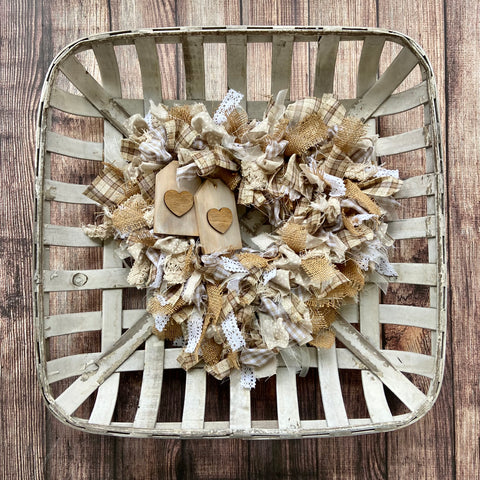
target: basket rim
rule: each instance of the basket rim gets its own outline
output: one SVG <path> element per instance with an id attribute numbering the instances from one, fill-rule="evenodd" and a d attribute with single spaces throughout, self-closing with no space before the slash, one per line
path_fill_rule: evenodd
<path id="1" fill-rule="evenodd" d="M 98 434 L 109 434 L 120 436 L 171 438 L 191 438 L 197 436 L 212 438 L 241 438 L 252 439 L 266 437 L 271 439 L 324 437 L 392 431 L 415 423 L 430 410 L 438 397 L 442 383 L 445 365 L 447 302 L 445 286 L 447 282 L 447 251 L 437 258 L 438 278 L 438 332 L 442 334 L 437 340 L 436 348 L 432 347 L 432 354 L 435 358 L 436 365 L 430 388 L 424 404 L 416 411 L 403 415 L 402 419 L 372 425 L 368 429 L 365 425 L 325 428 L 320 431 L 308 430 L 283 432 L 277 428 L 277 433 L 254 428 L 244 432 L 229 429 L 209 432 L 205 430 L 177 433 L 159 429 L 141 429 L 117 425 L 101 426 L 72 418 L 59 409 L 48 389 L 46 378 L 46 358 L 43 346 L 43 324 L 44 320 L 43 297 L 43 226 L 44 144 L 45 134 L 47 126 L 46 115 L 50 107 L 49 100 L 52 84 L 59 65 L 66 58 L 89 48 L 94 44 L 114 40 L 119 44 L 128 44 L 138 37 L 170 37 L 177 38 L 189 35 L 207 36 L 229 35 L 270 36 L 280 34 L 288 34 L 300 37 L 334 35 L 358 39 L 378 35 L 407 47 L 412 51 L 428 74 L 428 100 L 432 114 L 432 133 L 435 138 L 434 147 L 437 164 L 441 165 L 442 159 L 441 137 L 438 112 L 434 100 L 437 96 L 433 70 L 427 55 L 417 42 L 405 34 L 387 29 L 366 27 L 316 26 L 224 26 L 220 27 L 171 27 L 103 32 L 78 39 L 65 46 L 54 58 L 46 73 L 38 108 L 36 135 L 36 159 L 35 163 L 36 181 L 34 209 L 33 261 L 34 265 L 33 287 L 36 346 L 35 351 L 37 376 L 46 405 L 55 417 L 63 423 L 77 429 Z M 443 220 L 447 210 L 440 214 L 437 207 L 437 236 L 445 238 L 447 233 Z M 439 195 L 444 190 L 443 173 L 441 168 L 436 174 Z"/>

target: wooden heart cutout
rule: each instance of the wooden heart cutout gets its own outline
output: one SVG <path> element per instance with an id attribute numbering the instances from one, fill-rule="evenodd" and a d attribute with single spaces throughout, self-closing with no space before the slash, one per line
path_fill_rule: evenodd
<path id="1" fill-rule="evenodd" d="M 207 219 L 212 228 L 213 228 L 220 233 L 223 234 L 229 229 L 233 221 L 233 217 L 232 212 L 228 207 L 224 207 L 219 210 L 214 208 L 208 210 L 207 215 Z"/>
<path id="2" fill-rule="evenodd" d="M 164 195 L 164 202 L 167 207 L 172 213 L 178 217 L 185 215 L 193 206 L 193 196 L 190 192 L 186 191 L 179 192 L 175 190 L 167 190 Z"/>

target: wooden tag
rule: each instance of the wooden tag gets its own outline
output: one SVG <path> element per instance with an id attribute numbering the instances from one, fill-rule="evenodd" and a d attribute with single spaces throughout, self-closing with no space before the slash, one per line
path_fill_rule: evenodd
<path id="1" fill-rule="evenodd" d="M 193 179 L 183 180 L 177 181 L 176 173 L 178 166 L 178 161 L 172 161 L 156 175 L 155 201 L 154 218 L 154 232 L 162 234 L 184 236 L 198 236 L 198 231 L 195 208 L 193 208 L 193 196 L 201 184 L 201 179 L 197 177 Z"/>
<path id="2" fill-rule="evenodd" d="M 208 254 L 218 251 L 233 250 L 242 248 L 242 243 L 236 205 L 235 197 L 232 191 L 219 179 L 207 179 L 196 193 L 194 203 L 197 219 L 200 240 L 202 247 L 203 253 Z"/>
<path id="3" fill-rule="evenodd" d="M 219 210 L 214 208 L 215 209 L 210 209 L 207 213 L 207 219 L 210 225 L 217 231 L 222 234 L 223 234 L 229 229 L 232 224 L 233 220 L 233 215 L 230 209 L 224 207 Z"/>
<path id="4" fill-rule="evenodd" d="M 176 190 L 169 190 L 165 192 L 164 199 L 165 204 L 172 213 L 178 217 L 182 217 L 186 213 L 193 207 L 193 195 L 188 191 L 177 192 Z"/>

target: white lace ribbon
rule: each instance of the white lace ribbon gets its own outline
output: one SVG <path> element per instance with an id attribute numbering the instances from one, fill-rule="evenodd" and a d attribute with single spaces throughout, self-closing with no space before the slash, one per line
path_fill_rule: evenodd
<path id="1" fill-rule="evenodd" d="M 241 348 L 246 346 L 245 340 L 242 335 L 238 327 L 237 323 L 236 318 L 233 312 L 230 312 L 227 316 L 223 321 L 221 325 L 226 338 L 230 346 L 234 352 L 240 350 Z"/>

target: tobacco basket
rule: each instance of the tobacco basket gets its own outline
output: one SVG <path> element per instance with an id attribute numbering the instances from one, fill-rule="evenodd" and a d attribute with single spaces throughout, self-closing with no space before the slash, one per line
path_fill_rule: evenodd
<path id="1" fill-rule="evenodd" d="M 179 27 L 99 34 L 75 42 L 64 49 L 53 62 L 46 77 L 39 107 L 36 161 L 37 189 L 35 205 L 34 294 L 38 376 L 48 407 L 60 421 L 87 432 L 140 437 L 187 437 L 293 438 L 349 435 L 394 430 L 417 421 L 432 407 L 441 386 L 444 366 L 446 309 L 446 284 L 443 164 L 435 82 L 430 64 L 422 49 L 405 35 L 381 29 L 325 27 L 251 27 L 195 28 Z M 126 281 L 128 269 L 115 254 L 115 243 L 98 243 L 82 233 L 81 224 L 92 223 L 98 208 L 81 192 L 100 170 L 101 163 L 124 134 L 123 120 L 135 113 L 143 113 L 150 100 L 170 104 L 202 100 L 213 111 L 229 87 L 245 94 L 244 104 L 251 118 L 260 118 L 268 99 L 256 80 L 255 71 L 268 72 L 266 88 L 273 92 L 292 87 L 292 68 L 308 83 L 303 96 L 332 92 L 348 80 L 354 91 L 343 100 L 352 114 L 367 121 L 371 132 L 380 128 L 376 154 L 388 169 L 403 165 L 402 177 L 407 179 L 397 197 L 402 206 L 403 217 L 388 224 L 390 234 L 399 241 L 406 258 L 394 264 L 399 276 L 384 296 L 372 276 L 358 302 L 343 309 L 342 318 L 334 323 L 338 345 L 328 350 L 308 349 L 310 372 L 304 380 L 282 365 L 277 375 L 251 393 L 240 386 L 238 374 L 217 388 L 213 386 L 201 367 L 184 374 L 175 360 L 180 350 L 150 335 L 151 319 L 144 315 L 144 292 L 133 292 Z M 269 415 L 256 413 L 266 394 L 271 407 Z M 353 412 L 347 401 L 364 404 L 363 415 Z M 392 332 L 401 332 L 400 340 L 392 346 Z M 397 115 L 406 121 L 388 122 Z M 135 78 L 121 75 L 126 70 Z"/>

